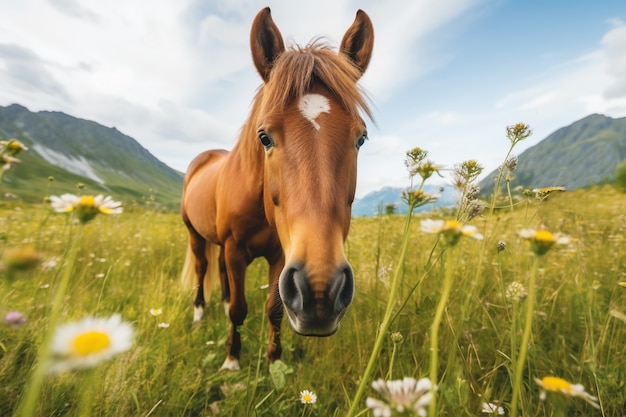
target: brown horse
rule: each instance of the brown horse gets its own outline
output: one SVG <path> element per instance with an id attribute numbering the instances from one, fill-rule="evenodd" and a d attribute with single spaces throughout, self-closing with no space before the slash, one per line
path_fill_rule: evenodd
<path id="1" fill-rule="evenodd" d="M 345 256 L 344 243 L 348 233 L 356 184 L 357 153 L 368 135 L 360 111 L 371 117 L 366 98 L 356 84 L 368 66 L 373 48 L 373 26 L 367 14 L 359 10 L 354 22 L 344 35 L 338 52 L 318 43 L 304 47 L 285 48 L 281 34 L 271 17 L 269 7 L 258 12 L 252 25 L 250 39 L 253 62 L 264 82 L 256 94 L 250 114 L 232 151 L 214 150 L 203 152 L 191 162 L 185 177 L 181 211 L 183 220 L 189 231 L 190 243 L 182 279 L 189 286 L 198 285 L 194 305 L 194 323 L 201 319 L 206 298 L 210 296 L 210 276 L 219 275 L 227 313 L 232 324 L 227 345 L 227 357 L 222 368 L 238 370 L 241 342 L 237 327 L 242 325 L 247 313 L 245 293 L 245 269 L 255 257 L 263 257 L 269 262 L 269 295 L 266 306 L 270 326 L 267 352 L 270 362 L 279 359 L 281 354 L 280 329 L 284 306 L 293 329 L 300 335 L 327 336 L 335 333 L 354 292 L 353 271 Z"/>

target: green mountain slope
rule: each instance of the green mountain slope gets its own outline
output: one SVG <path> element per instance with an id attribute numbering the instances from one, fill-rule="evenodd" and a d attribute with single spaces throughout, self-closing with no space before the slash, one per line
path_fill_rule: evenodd
<path id="1" fill-rule="evenodd" d="M 17 164 L 6 173 L 0 186 L 3 194 L 9 193 L 25 201 L 39 201 L 48 194 L 59 194 L 65 192 L 77 193 L 76 183 L 85 183 L 85 193 L 93 194 L 104 193 L 127 204 L 147 204 L 174 209 L 178 207 L 182 186 L 182 174 L 170 168 L 157 159 L 132 138 L 113 128 L 105 127 L 94 122 L 75 118 L 60 112 L 31 112 L 23 106 L 15 104 L 7 107 L 0 107 L 0 141 L 15 137 L 30 149 L 17 156 L 23 163 Z M 48 177 L 55 177 L 51 183 Z"/>
<path id="2" fill-rule="evenodd" d="M 626 159 L 626 118 L 615 119 L 597 114 L 593 114 L 560 129 L 551 134 L 536 145 L 521 153 L 511 186 L 521 186 L 528 189 L 550 186 L 563 186 L 571 190 L 613 180 L 616 166 Z M 495 170 L 480 182 L 482 193 L 491 194 L 499 170 Z"/>

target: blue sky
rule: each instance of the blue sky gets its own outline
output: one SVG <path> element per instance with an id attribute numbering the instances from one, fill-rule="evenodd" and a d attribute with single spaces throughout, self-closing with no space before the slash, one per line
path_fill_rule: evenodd
<path id="1" fill-rule="evenodd" d="M 267 5 L 287 42 L 303 44 L 320 35 L 336 46 L 360 7 L 370 15 L 376 29 L 375 55 L 362 83 L 372 99 L 377 125 L 369 128 L 370 140 L 360 153 L 357 196 L 387 185 L 408 186 L 403 153 L 417 145 L 429 151 L 432 161 L 448 168 L 466 159 L 476 159 L 485 166 L 485 174 L 498 167 L 508 148 L 504 127 L 521 121 L 529 124 L 535 133 L 515 150 L 517 155 L 554 131 L 594 112 L 614 117 L 626 117 L 626 7 L 623 0 L 595 1 L 471 0 L 359 1 L 339 0 L 295 1 L 219 0 L 134 0 L 114 3 L 85 0 L 35 0 L 24 2 L 0 0 L 0 105 L 21 104 L 32 110 L 55 110 L 117 128 L 136 139 L 164 163 L 184 172 L 189 161 L 205 148 L 232 148 L 260 80 L 251 63 L 248 41 L 251 21 L 258 10 Z"/>

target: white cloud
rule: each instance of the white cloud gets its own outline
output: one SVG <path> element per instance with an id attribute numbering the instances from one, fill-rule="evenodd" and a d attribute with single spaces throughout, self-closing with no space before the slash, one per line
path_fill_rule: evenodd
<path id="1" fill-rule="evenodd" d="M 602 42 L 604 49 L 606 61 L 606 70 L 611 80 L 604 93 L 605 97 L 609 100 L 613 99 L 626 98 L 626 25 L 622 22 L 618 20 L 613 22 L 614 28 L 603 37 Z"/>

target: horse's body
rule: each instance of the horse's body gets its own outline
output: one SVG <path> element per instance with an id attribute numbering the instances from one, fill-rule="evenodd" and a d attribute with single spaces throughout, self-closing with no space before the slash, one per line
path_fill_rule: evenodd
<path id="1" fill-rule="evenodd" d="M 339 53 L 319 45 L 286 50 L 280 33 L 267 8 L 259 12 L 253 23 L 250 37 L 253 61 L 264 82 L 254 100 L 251 112 L 232 151 L 214 150 L 202 153 L 191 162 L 185 177 L 181 209 L 183 220 L 189 230 L 190 244 L 182 281 L 197 284 L 194 315 L 196 323 L 202 316 L 210 272 L 221 277 L 222 294 L 232 324 L 223 368 L 239 369 L 240 337 L 236 327 L 242 324 L 247 313 L 244 281 L 246 268 L 255 257 L 264 257 L 269 263 L 269 296 L 266 308 L 270 324 L 269 361 L 280 359 L 281 349 L 279 333 L 284 304 L 293 330 L 302 335 L 326 336 L 334 333 L 353 295 L 354 286 L 352 270 L 345 257 L 343 246 L 348 232 L 356 183 L 356 163 L 358 150 L 366 137 L 365 125 L 359 114 L 359 109 L 370 115 L 366 102 L 356 83 L 369 64 L 373 43 L 373 28 L 368 16 L 361 10 L 344 36 Z"/>

